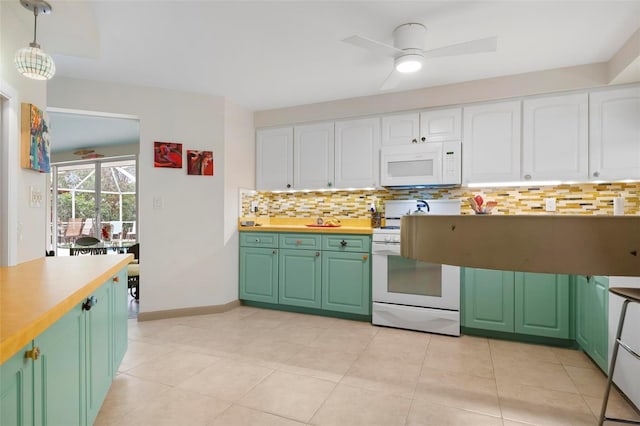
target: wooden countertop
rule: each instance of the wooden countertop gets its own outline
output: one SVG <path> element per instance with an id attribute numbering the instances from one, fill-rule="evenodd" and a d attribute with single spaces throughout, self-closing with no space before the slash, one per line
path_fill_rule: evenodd
<path id="1" fill-rule="evenodd" d="M 403 216 L 401 227 L 401 254 L 406 257 L 429 262 L 500 270 L 614 276 L 640 276 L 640 216 L 533 215 L 473 215 L 451 216 L 424 215 L 420 216 Z"/>
<path id="2" fill-rule="evenodd" d="M 305 225 L 316 223 L 316 218 L 260 218 L 256 219 L 242 218 L 238 223 L 238 231 L 282 232 L 315 233 L 350 234 L 372 235 L 373 230 L 370 219 L 340 219 L 341 226 L 337 227 L 309 227 Z M 242 226 L 241 220 L 254 220 L 260 226 Z"/>
<path id="3" fill-rule="evenodd" d="M 54 323 L 129 263 L 133 258 L 133 254 L 111 255 L 48 257 L 27 262 L 14 266 L 0 268 L 0 364 L 5 362 L 28 343 Z"/>

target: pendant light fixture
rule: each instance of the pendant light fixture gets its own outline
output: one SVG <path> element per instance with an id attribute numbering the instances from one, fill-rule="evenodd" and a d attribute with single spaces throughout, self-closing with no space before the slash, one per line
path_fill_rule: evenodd
<path id="1" fill-rule="evenodd" d="M 52 9 L 51 5 L 43 0 L 19 0 L 23 7 L 33 12 L 34 16 L 34 38 L 28 47 L 20 49 L 16 54 L 14 59 L 19 72 L 26 77 L 38 80 L 47 80 L 52 78 L 55 73 L 55 64 L 52 58 L 42 50 L 36 40 L 37 24 L 38 13 L 45 14 L 51 13 Z"/>

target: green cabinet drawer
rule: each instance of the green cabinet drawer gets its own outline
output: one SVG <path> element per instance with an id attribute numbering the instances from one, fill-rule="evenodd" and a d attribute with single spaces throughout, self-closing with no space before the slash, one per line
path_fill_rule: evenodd
<path id="1" fill-rule="evenodd" d="M 279 243 L 279 248 L 296 249 L 319 250 L 321 249 L 321 235 L 313 234 L 304 234 L 288 233 L 280 234 Z"/>
<path id="2" fill-rule="evenodd" d="M 276 233 L 254 232 L 245 232 L 240 232 L 240 247 L 253 247 L 274 248 L 278 248 L 278 235 L 280 235 Z"/>
<path id="3" fill-rule="evenodd" d="M 329 251 L 354 252 L 369 253 L 371 249 L 371 237 L 367 235 L 356 235 L 339 234 L 335 235 L 322 235 L 322 250 Z"/>

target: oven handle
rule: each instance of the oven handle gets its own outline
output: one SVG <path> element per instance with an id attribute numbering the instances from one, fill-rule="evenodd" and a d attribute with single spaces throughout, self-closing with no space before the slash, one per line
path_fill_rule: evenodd
<path id="1" fill-rule="evenodd" d="M 372 243 L 372 255 L 389 256 L 389 255 L 398 256 L 400 255 L 400 244 L 396 243 Z"/>

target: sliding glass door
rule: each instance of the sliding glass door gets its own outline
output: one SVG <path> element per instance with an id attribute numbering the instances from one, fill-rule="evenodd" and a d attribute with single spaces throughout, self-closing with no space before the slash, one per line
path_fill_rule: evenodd
<path id="1" fill-rule="evenodd" d="M 65 254 L 78 238 L 85 236 L 95 237 L 104 242 L 121 241 L 137 241 L 137 233 L 136 158 L 97 160 L 88 162 L 54 165 L 54 193 L 55 233 L 57 240 L 58 254 Z"/>

